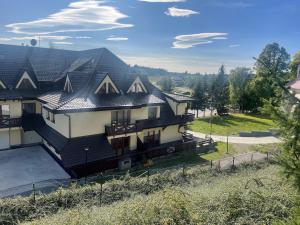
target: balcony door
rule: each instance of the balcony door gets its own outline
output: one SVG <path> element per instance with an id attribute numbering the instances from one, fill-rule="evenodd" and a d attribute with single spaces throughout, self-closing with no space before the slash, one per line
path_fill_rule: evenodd
<path id="1" fill-rule="evenodd" d="M 23 103 L 22 105 L 22 109 L 23 115 L 28 115 L 37 113 L 36 112 L 36 104 L 34 103 Z"/>
<path id="2" fill-rule="evenodd" d="M 155 147 L 160 145 L 160 131 L 157 132 L 159 133 L 155 133 L 155 131 L 150 132 L 150 130 L 147 135 L 144 136 L 144 145 L 146 148 L 150 148 Z"/>
<path id="3" fill-rule="evenodd" d="M 129 110 L 118 110 L 116 111 L 112 111 L 111 119 L 111 123 L 114 124 L 122 124 L 126 123 L 129 124 L 131 119 L 131 111 Z"/>
<path id="4" fill-rule="evenodd" d="M 115 138 L 111 140 L 111 144 L 114 149 L 115 149 L 118 156 L 122 155 L 128 151 L 129 151 L 130 147 L 130 137 L 124 137 L 120 138 Z"/>

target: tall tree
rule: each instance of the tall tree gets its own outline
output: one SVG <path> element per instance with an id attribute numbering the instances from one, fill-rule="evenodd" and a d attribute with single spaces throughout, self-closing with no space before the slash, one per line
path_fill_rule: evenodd
<path id="1" fill-rule="evenodd" d="M 256 91 L 259 97 L 260 103 L 262 106 L 264 100 L 268 100 L 276 96 L 280 96 L 281 92 L 278 88 L 278 83 L 283 85 L 286 81 L 288 76 L 288 71 L 290 60 L 290 55 L 286 52 L 285 48 L 281 47 L 277 43 L 273 43 L 265 46 L 264 50 L 260 54 L 255 64 L 256 75 L 253 81 L 253 87 Z"/>
<path id="2" fill-rule="evenodd" d="M 205 110 L 206 102 L 206 96 L 204 84 L 201 79 L 198 79 L 198 80 L 195 86 L 194 85 L 193 96 L 194 97 L 196 101 L 194 102 L 193 103 L 193 108 L 197 110 L 197 118 L 198 116 L 198 110 Z"/>
<path id="3" fill-rule="evenodd" d="M 213 104 L 217 111 L 219 115 L 222 115 L 226 110 L 225 111 L 225 107 L 228 103 L 229 99 L 229 89 L 228 78 L 226 74 L 225 73 L 225 67 L 223 64 L 220 68 L 215 81 L 214 82 L 212 86 L 212 100 Z"/>
<path id="4" fill-rule="evenodd" d="M 166 77 L 162 79 L 158 82 L 158 84 L 161 88 L 162 90 L 166 92 L 170 92 L 172 91 L 174 86 L 173 87 L 173 83 L 170 77 Z"/>
<path id="5" fill-rule="evenodd" d="M 253 95 L 253 91 L 252 93 L 250 86 L 250 82 L 252 77 L 251 70 L 248 68 L 242 67 L 238 67 L 232 70 L 231 71 L 229 77 L 229 85 L 230 101 L 231 105 L 232 105 L 239 108 L 239 110 L 243 111 L 245 110 L 249 110 L 253 111 L 253 101 L 250 100 Z"/>

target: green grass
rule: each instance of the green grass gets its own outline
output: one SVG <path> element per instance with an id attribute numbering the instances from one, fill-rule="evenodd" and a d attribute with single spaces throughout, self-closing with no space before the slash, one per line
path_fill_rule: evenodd
<path id="1" fill-rule="evenodd" d="M 276 128 L 275 123 L 269 118 L 261 116 L 255 115 L 235 114 L 231 114 L 223 117 L 214 116 L 212 120 L 212 133 L 220 135 L 228 135 L 237 134 L 240 132 L 261 131 L 265 131 L 271 128 Z M 189 127 L 190 130 L 207 134 L 210 133 L 210 118 L 201 118 L 195 120 Z"/>
<path id="2" fill-rule="evenodd" d="M 223 173 L 217 173 L 200 171 L 193 169 L 188 170 L 185 178 L 181 180 L 184 185 L 178 185 L 179 178 L 176 171 L 152 178 L 150 181 L 151 186 L 153 182 L 159 185 L 158 180 L 166 185 L 167 182 L 172 182 L 162 189 L 148 195 L 138 194 L 109 205 L 99 206 L 99 200 L 95 202 L 83 199 L 82 204 L 68 210 L 61 210 L 57 214 L 26 223 L 29 225 L 59 225 L 64 224 L 75 225 L 92 225 L 97 224 L 102 225 L 112 225 L 119 224 L 134 225 L 163 224 L 167 225 L 186 224 L 201 224 L 205 225 L 218 224 L 222 225 L 229 224 L 242 225 L 272 224 L 272 222 L 288 218 L 291 214 L 297 202 L 297 191 L 284 178 L 279 175 L 280 168 L 275 165 L 265 163 L 260 165 L 246 166 L 233 172 Z M 133 180 L 122 188 L 128 189 L 130 186 L 132 190 L 137 184 L 137 180 Z M 93 191 L 94 195 L 96 195 L 96 190 Z"/>

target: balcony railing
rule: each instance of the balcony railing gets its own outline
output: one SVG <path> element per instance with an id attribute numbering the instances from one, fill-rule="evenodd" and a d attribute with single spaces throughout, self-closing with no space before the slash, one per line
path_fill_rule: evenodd
<path id="1" fill-rule="evenodd" d="M 112 136 L 121 135 L 129 133 L 135 133 L 140 131 L 144 128 L 143 127 L 141 123 L 132 123 L 130 124 L 126 123 L 122 123 L 120 124 L 116 124 L 106 125 L 105 128 L 105 132 L 107 136 Z"/>
<path id="2" fill-rule="evenodd" d="M 5 128 L 20 127 L 22 122 L 22 118 L 16 118 L 4 117 L 0 117 L 0 128 Z"/>
<path id="3" fill-rule="evenodd" d="M 176 116 L 179 117 L 185 121 L 188 122 L 192 122 L 193 121 L 195 117 L 194 114 L 188 113 L 185 114 Z"/>

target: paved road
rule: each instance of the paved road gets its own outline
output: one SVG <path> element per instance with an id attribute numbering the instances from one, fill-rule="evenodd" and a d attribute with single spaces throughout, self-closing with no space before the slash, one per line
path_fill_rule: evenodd
<path id="1" fill-rule="evenodd" d="M 234 136 L 230 136 L 228 137 L 228 141 L 229 143 L 248 144 L 270 144 L 281 143 L 282 141 L 280 139 L 273 136 L 261 137 L 244 137 Z M 225 136 L 216 135 L 212 135 L 213 140 L 216 141 L 223 142 L 227 142 L 227 137 Z M 193 134 L 193 136 L 200 138 L 204 138 L 208 135 L 205 134 L 191 131 L 187 131 L 192 134 Z"/>

